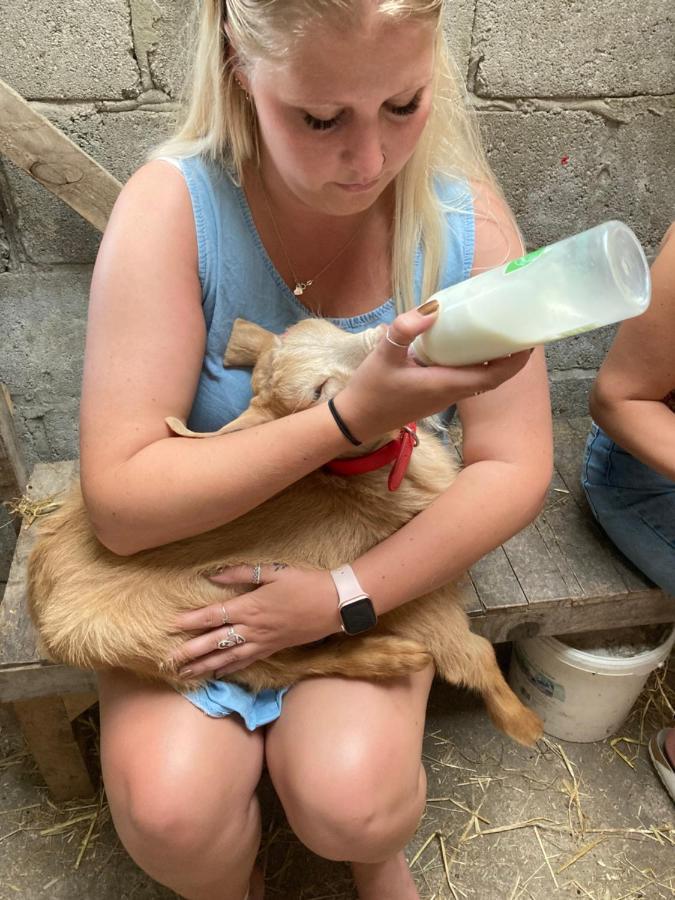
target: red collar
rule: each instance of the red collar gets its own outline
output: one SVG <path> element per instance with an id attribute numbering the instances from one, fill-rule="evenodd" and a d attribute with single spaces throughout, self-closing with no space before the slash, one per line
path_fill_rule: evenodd
<path id="1" fill-rule="evenodd" d="M 324 466 L 324 470 L 331 474 L 349 476 L 367 473 L 385 466 L 390 462 L 394 462 L 388 478 L 388 491 L 394 491 L 398 489 L 408 468 L 413 449 L 419 442 L 416 432 L 416 423 L 412 422 L 402 428 L 398 437 L 372 452 L 359 457 L 334 459 Z"/>

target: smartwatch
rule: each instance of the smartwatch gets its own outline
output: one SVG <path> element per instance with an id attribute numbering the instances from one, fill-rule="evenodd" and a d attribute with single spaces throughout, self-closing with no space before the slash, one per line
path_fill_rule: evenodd
<path id="1" fill-rule="evenodd" d="M 374 628 L 377 623 L 377 616 L 371 600 L 363 590 L 350 565 L 344 565 L 329 572 L 338 592 L 338 610 L 342 624 L 342 631 L 349 635 L 356 635 Z"/>

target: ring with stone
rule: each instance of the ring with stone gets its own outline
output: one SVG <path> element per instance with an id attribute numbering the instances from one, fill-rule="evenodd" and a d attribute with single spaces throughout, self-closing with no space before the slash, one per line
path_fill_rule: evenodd
<path id="1" fill-rule="evenodd" d="M 233 626 L 229 626 L 227 630 L 227 637 L 218 641 L 217 645 L 218 649 L 228 649 L 238 645 L 242 645 L 246 643 L 246 639 L 235 630 Z"/>

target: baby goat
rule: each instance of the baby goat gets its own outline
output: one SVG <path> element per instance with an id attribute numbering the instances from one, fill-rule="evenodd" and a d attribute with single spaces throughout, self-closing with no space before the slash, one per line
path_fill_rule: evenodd
<path id="1" fill-rule="evenodd" d="M 209 532 L 123 558 L 101 545 L 93 533 L 78 485 L 59 509 L 44 520 L 29 565 L 29 606 L 44 647 L 53 659 L 88 670 L 118 666 L 183 689 L 196 685 L 179 678 L 166 662 L 190 635 L 171 631 L 177 613 L 224 601 L 242 590 L 213 584 L 205 577 L 223 566 L 275 562 L 328 569 L 353 560 L 404 525 L 450 485 L 457 471 L 448 451 L 430 431 L 419 428 L 419 441 L 399 489 L 388 490 L 386 469 L 346 478 L 318 469 L 239 518 Z M 326 675 L 376 679 L 405 675 L 433 662 L 440 677 L 451 683 L 469 687 L 481 693 L 494 724 L 522 744 L 532 744 L 541 734 L 540 718 L 523 706 L 502 677 L 490 642 L 470 631 L 459 588 L 450 584 L 382 615 L 374 632 L 354 637 L 335 635 L 323 644 L 288 648 L 229 676 L 254 690 L 287 685 L 308 676 Z M 381 327 L 357 334 L 346 333 L 325 320 L 309 319 L 294 325 L 281 337 L 237 319 L 223 362 L 229 366 L 253 366 L 252 400 L 247 410 L 217 433 L 250 427 L 309 407 L 337 393 L 381 337 Z M 193 435 L 178 420 L 166 420 L 176 434 Z M 362 451 L 369 451 L 393 438 L 387 434 Z"/>

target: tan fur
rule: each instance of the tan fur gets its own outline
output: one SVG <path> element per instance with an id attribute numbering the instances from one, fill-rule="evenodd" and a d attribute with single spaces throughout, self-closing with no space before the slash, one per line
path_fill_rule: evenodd
<path id="1" fill-rule="evenodd" d="M 456 473 L 450 456 L 434 435 L 422 428 L 406 477 L 397 492 L 387 491 L 388 468 L 348 479 L 317 470 L 242 517 L 210 532 L 123 558 L 107 550 L 94 536 L 78 485 L 74 487 L 63 506 L 43 521 L 38 542 L 29 561 L 29 606 L 46 651 L 55 659 L 82 668 L 122 667 L 184 689 L 187 685 L 167 662 L 188 635 L 170 633 L 171 622 L 179 612 L 220 602 L 237 593 L 236 588 L 213 585 L 204 576 L 225 565 L 279 562 L 328 569 L 358 557 L 406 523 L 449 486 Z M 230 676 L 255 690 L 283 686 L 313 674 L 382 679 L 418 671 L 432 659 L 444 680 L 480 691 L 495 724 L 518 741 L 531 745 L 541 734 L 541 720 L 523 706 L 505 682 L 488 641 L 470 632 L 460 592 L 451 584 L 383 615 L 375 632 L 357 637 L 335 636 L 322 646 L 289 648 Z M 311 319 L 292 327 L 281 339 L 258 327 L 237 319 L 225 363 L 255 365 L 252 380 L 254 397 L 247 411 L 221 431 L 237 430 L 307 408 L 337 393 L 377 341 L 381 329 L 351 335 L 324 321 Z M 193 434 L 175 419 L 171 424 L 181 434 Z"/>

